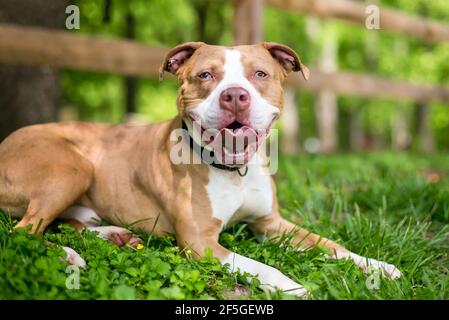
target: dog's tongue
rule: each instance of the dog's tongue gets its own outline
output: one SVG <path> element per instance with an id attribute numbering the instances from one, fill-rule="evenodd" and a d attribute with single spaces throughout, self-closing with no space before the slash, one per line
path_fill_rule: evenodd
<path id="1" fill-rule="evenodd" d="M 221 141 L 222 145 L 228 153 L 235 154 L 243 153 L 249 145 L 255 144 L 256 146 L 258 137 L 256 132 L 246 125 L 242 127 L 237 129 L 233 129 L 225 128 L 221 129 L 218 135 L 220 135 L 216 141 Z"/>

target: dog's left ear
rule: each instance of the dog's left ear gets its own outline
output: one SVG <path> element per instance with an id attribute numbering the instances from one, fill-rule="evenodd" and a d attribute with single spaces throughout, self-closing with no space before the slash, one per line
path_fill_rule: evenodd
<path id="1" fill-rule="evenodd" d="M 159 79 L 162 80 L 165 71 L 169 72 L 176 75 L 178 70 L 193 54 L 198 48 L 206 43 L 200 42 L 188 42 L 177 46 L 171 49 L 167 54 L 162 65 L 159 70 Z"/>
<path id="2" fill-rule="evenodd" d="M 300 71 L 302 74 L 305 80 L 308 80 L 310 73 L 309 69 L 302 63 L 298 55 L 294 50 L 287 46 L 281 44 L 269 42 L 264 42 L 263 45 L 270 53 L 272 57 L 278 61 L 284 69 L 288 72 L 294 71 L 295 72 Z"/>

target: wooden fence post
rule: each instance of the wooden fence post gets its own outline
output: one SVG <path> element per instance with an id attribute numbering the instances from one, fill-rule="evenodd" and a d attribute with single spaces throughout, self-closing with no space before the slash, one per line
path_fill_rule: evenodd
<path id="1" fill-rule="evenodd" d="M 294 154 L 300 152 L 300 143 L 299 139 L 300 133 L 300 129 L 299 116 L 297 106 L 295 102 L 296 96 L 296 92 L 293 87 L 287 86 L 284 90 L 284 109 L 280 120 L 282 128 L 281 144 L 280 142 L 281 151 L 286 154 Z"/>
<path id="2" fill-rule="evenodd" d="M 431 121 L 430 115 L 431 115 L 429 106 L 425 103 L 421 102 L 417 102 L 415 106 L 415 118 L 416 132 L 419 143 L 418 147 L 420 152 L 427 153 L 431 153 L 435 151 L 435 142 L 434 135 L 432 130 Z"/>
<path id="3" fill-rule="evenodd" d="M 337 129 L 338 117 L 338 112 L 337 97 L 334 91 L 327 90 L 322 90 L 318 92 L 315 103 L 315 109 L 320 140 L 320 151 L 324 153 L 331 153 L 336 151 L 338 147 L 338 133 Z M 337 51 L 338 45 L 337 40 L 333 37 L 326 35 L 323 43 L 321 55 L 319 63 L 319 68 L 324 74 L 329 73 L 336 72 L 337 68 Z M 329 30 L 324 30 L 321 32 L 329 32 Z"/>
<path id="4" fill-rule="evenodd" d="M 233 20 L 233 25 L 234 45 L 240 45 L 256 43 L 262 41 L 263 35 L 263 0 L 233 0 L 234 13 Z"/>
<path id="5" fill-rule="evenodd" d="M 350 125 L 349 123 L 350 129 L 350 146 L 351 150 L 360 151 L 364 149 L 365 145 L 365 131 L 363 127 L 362 118 L 362 111 L 360 106 L 358 106 L 352 110 L 351 109 L 350 116 Z"/>
<path id="6" fill-rule="evenodd" d="M 392 148 L 397 151 L 404 150 L 408 149 L 411 144 L 411 136 L 409 128 L 409 124 L 407 120 L 407 111 L 400 107 L 398 107 L 394 115 L 392 122 Z M 400 55 L 400 57 L 405 59 L 409 50 L 407 42 L 404 40 L 396 37 L 394 44 L 394 51 Z"/>

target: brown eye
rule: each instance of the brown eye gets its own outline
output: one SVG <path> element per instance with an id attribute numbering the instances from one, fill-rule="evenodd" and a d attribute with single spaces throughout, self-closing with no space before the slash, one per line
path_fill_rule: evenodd
<path id="1" fill-rule="evenodd" d="M 267 77 L 267 73 L 264 72 L 259 70 L 260 71 L 256 71 L 255 74 L 255 76 L 258 78 L 263 78 Z"/>
<path id="2" fill-rule="evenodd" d="M 209 80 L 213 78 L 212 74 L 209 72 L 204 72 L 200 74 L 199 73 L 198 78 L 199 78 L 203 80 Z"/>

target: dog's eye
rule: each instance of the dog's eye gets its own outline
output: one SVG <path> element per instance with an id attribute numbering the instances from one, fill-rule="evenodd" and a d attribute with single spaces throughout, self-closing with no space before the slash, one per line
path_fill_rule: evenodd
<path id="1" fill-rule="evenodd" d="M 255 76 L 258 78 L 263 78 L 267 77 L 267 73 L 264 72 L 259 70 L 260 71 L 256 71 L 255 74 Z"/>
<path id="2" fill-rule="evenodd" d="M 211 73 L 209 72 L 204 72 L 200 74 L 199 73 L 198 78 L 199 78 L 203 80 L 208 80 L 213 78 Z"/>

